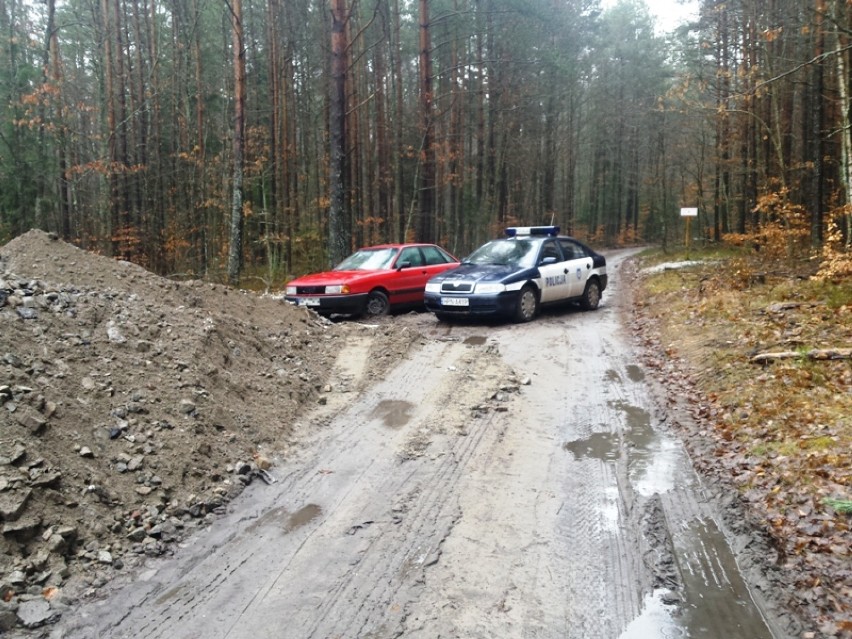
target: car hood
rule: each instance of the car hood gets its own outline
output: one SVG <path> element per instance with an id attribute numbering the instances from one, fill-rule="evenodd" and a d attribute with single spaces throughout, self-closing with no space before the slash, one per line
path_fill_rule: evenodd
<path id="1" fill-rule="evenodd" d="M 463 281 L 468 282 L 491 281 L 500 282 L 514 276 L 525 276 L 537 269 L 526 269 L 511 265 L 462 263 L 460 266 L 435 276 L 429 280 L 434 282 Z"/>
<path id="2" fill-rule="evenodd" d="M 329 285 L 350 283 L 373 276 L 384 271 L 372 270 L 368 271 L 362 270 L 354 270 L 352 271 L 329 271 L 305 275 L 289 282 L 288 285 L 293 286 L 308 286 Z"/>

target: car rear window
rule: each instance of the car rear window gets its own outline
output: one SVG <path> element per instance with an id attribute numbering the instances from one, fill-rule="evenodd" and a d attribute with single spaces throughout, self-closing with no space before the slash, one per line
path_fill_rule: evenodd
<path id="1" fill-rule="evenodd" d="M 437 247 L 435 246 L 423 246 L 421 249 L 425 257 L 427 265 L 433 265 L 449 263 L 454 261 L 451 256 L 447 254 Z"/>

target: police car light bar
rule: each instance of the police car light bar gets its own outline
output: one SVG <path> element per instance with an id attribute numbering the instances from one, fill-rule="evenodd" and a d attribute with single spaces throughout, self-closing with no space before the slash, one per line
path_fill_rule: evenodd
<path id="1" fill-rule="evenodd" d="M 505 234 L 507 237 L 526 236 L 531 236 L 535 235 L 544 236 L 554 236 L 559 235 L 560 227 L 556 226 L 536 226 L 534 227 L 509 227 L 505 229 Z"/>

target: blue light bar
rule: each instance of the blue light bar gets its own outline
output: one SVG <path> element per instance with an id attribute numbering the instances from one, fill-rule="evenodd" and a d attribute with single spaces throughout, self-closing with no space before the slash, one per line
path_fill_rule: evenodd
<path id="1" fill-rule="evenodd" d="M 507 237 L 526 236 L 554 236 L 558 235 L 560 231 L 560 227 L 556 226 L 536 226 L 534 227 L 509 227 L 505 229 L 505 234 Z"/>

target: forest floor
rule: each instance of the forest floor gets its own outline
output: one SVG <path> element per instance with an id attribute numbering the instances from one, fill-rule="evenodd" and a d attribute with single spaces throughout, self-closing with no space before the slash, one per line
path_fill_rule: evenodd
<path id="1" fill-rule="evenodd" d="M 92 598 L 117 575 L 139 568 L 148 558 L 173 553 L 176 542 L 215 519 L 251 481 L 271 481 L 270 465 L 300 443 L 301 417 L 310 409 L 356 389 L 328 382 L 328 373 L 339 350 L 360 331 L 381 334 L 369 356 L 374 379 L 404 357 L 418 337 L 417 322 L 331 323 L 277 299 L 198 281 L 177 283 L 154 275 L 137 266 L 83 252 L 40 231 L 31 231 L 0 248 L 0 575 L 0 633 L 16 626 L 34 628 L 50 623 L 81 598 Z M 793 272 L 742 262 L 699 260 L 687 268 L 643 268 L 678 256 L 642 258 L 633 288 L 635 304 L 632 329 L 644 353 L 644 364 L 666 387 L 668 400 L 693 416 L 680 425 L 694 463 L 706 475 L 726 484 L 750 516 L 741 524 L 770 539 L 778 555 L 770 559 L 790 609 L 808 621 L 805 639 L 852 636 L 851 515 L 842 513 L 852 497 L 852 364 L 849 359 L 811 359 L 809 352 L 852 347 L 852 297 L 849 286 L 817 285 Z M 795 352 L 795 357 L 756 363 L 753 357 L 773 351 Z"/>
<path id="2" fill-rule="evenodd" d="M 645 365 L 663 382 L 670 403 L 688 411 L 695 418 L 691 426 L 685 425 L 684 438 L 698 471 L 727 483 L 745 506 L 749 526 L 769 537 L 778 555 L 770 561 L 785 577 L 789 606 L 815 622 L 816 629 L 805 637 L 852 637 L 852 381 L 852 282 L 820 283 L 811 278 L 814 266 L 809 262 L 767 261 L 764 257 L 698 252 L 688 261 L 684 255 L 645 255 L 635 290 L 634 328 L 645 353 Z"/>

